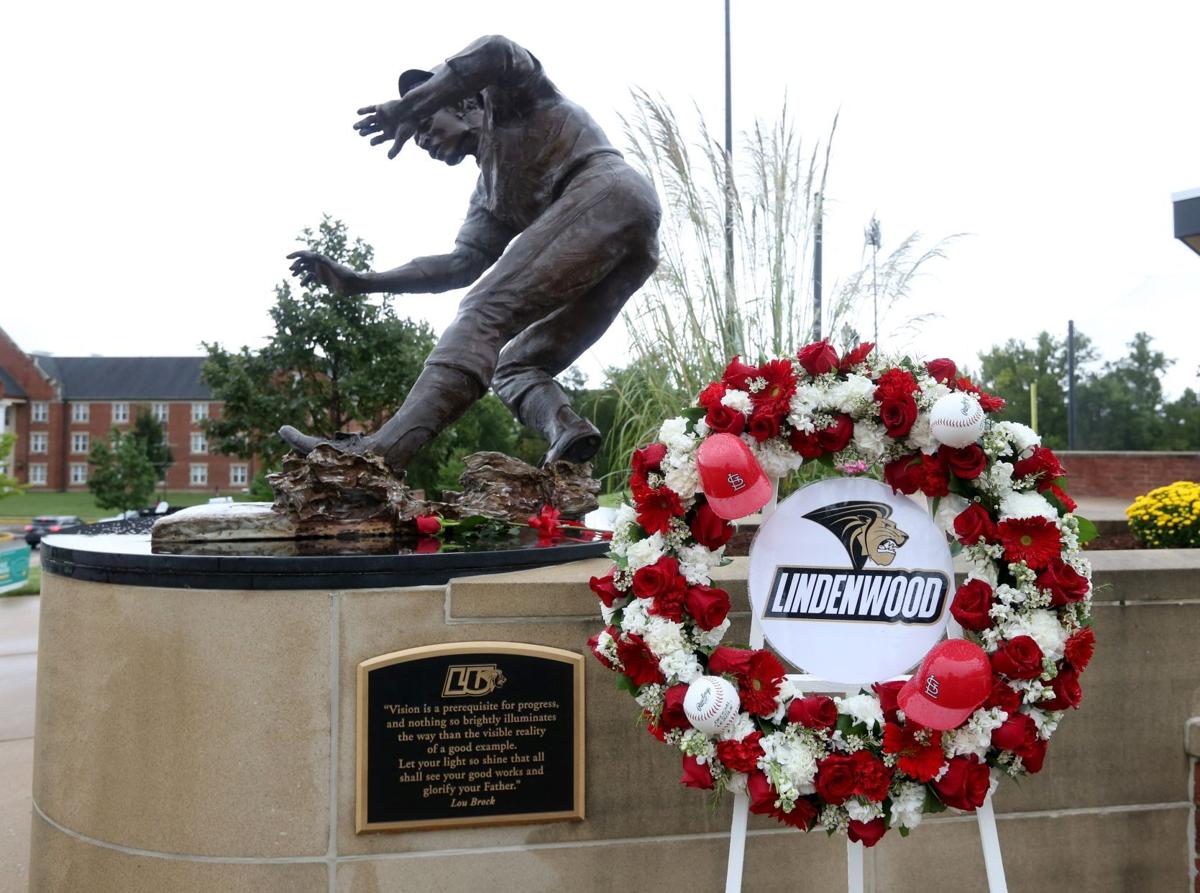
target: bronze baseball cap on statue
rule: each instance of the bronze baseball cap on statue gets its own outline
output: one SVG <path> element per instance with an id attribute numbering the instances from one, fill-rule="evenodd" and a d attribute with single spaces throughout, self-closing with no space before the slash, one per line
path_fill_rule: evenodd
<path id="1" fill-rule="evenodd" d="M 433 72 L 419 69 L 410 69 L 405 71 L 399 76 L 398 83 L 399 92 L 402 97 L 415 87 L 433 77 Z"/>

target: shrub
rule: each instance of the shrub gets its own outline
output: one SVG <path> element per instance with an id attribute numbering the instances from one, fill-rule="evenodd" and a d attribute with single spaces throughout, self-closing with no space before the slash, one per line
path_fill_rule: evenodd
<path id="1" fill-rule="evenodd" d="M 1187 548 L 1200 546 L 1200 483 L 1179 481 L 1170 485 L 1157 488 L 1144 495 L 1139 496 L 1126 510 L 1131 530 L 1147 548 Z"/>

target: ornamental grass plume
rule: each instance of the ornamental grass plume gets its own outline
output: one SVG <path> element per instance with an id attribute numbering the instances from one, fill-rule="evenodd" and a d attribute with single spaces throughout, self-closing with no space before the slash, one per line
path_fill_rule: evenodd
<path id="1" fill-rule="evenodd" d="M 1200 484 L 1194 482 L 1178 481 L 1166 486 L 1157 488 L 1146 494 L 1138 496 L 1126 510 L 1130 528 L 1142 544 L 1149 548 L 1194 548 L 1200 546 Z"/>

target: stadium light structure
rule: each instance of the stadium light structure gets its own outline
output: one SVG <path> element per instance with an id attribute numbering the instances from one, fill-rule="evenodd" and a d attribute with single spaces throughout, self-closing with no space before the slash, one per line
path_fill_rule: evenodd
<path id="1" fill-rule="evenodd" d="M 1175 237 L 1183 242 L 1195 252 L 1200 255 L 1200 188 L 1175 193 L 1172 197 L 1174 209 L 1174 231 Z"/>

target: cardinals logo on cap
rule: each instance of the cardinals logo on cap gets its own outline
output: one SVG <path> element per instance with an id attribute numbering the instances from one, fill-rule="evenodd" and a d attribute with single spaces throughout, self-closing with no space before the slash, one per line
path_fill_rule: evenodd
<path id="1" fill-rule="evenodd" d="M 872 502 L 842 502 L 819 508 L 802 516 L 821 525 L 837 536 L 850 557 L 854 570 L 861 570 L 869 559 L 878 566 L 889 566 L 895 560 L 897 550 L 910 538 L 890 519 L 893 510 L 888 505 Z"/>

